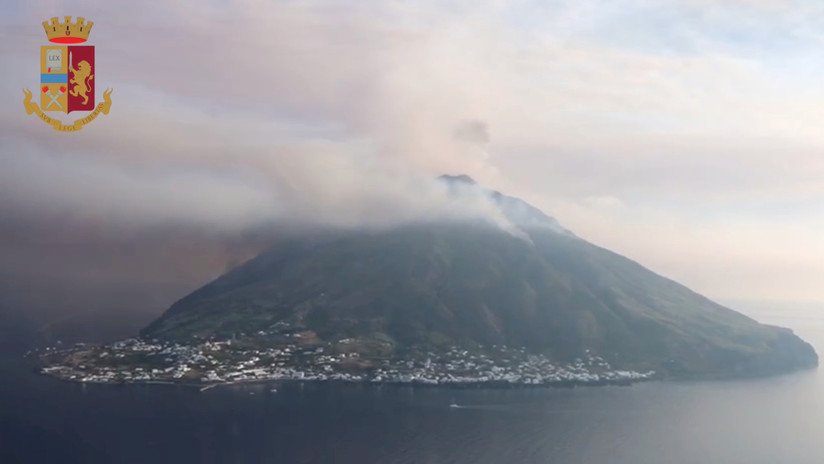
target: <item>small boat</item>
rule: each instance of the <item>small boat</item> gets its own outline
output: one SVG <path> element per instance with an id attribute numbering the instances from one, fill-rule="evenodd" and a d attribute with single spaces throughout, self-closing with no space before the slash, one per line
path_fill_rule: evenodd
<path id="1" fill-rule="evenodd" d="M 270 390 L 271 393 L 276 393 L 278 392 L 277 388 L 273 388 L 271 389 Z"/>
<path id="2" fill-rule="evenodd" d="M 454 402 L 453 402 L 448 406 L 451 408 L 460 408 L 461 406 Z"/>

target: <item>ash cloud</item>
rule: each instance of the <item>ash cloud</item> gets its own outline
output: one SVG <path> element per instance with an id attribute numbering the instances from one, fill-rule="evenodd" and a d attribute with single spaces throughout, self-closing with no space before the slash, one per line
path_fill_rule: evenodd
<path id="1" fill-rule="evenodd" d="M 489 128 L 487 122 L 475 120 L 470 120 L 462 123 L 455 129 L 454 134 L 457 139 L 461 140 L 481 146 L 485 146 L 489 144 L 491 140 Z"/>
<path id="2" fill-rule="evenodd" d="M 379 227 L 446 216 L 482 217 L 511 228 L 480 195 L 455 204 L 432 179 L 443 173 L 467 173 L 483 185 L 525 198 L 560 217 L 575 233 L 668 271 L 681 281 L 731 297 L 719 283 L 738 275 L 738 288 L 755 288 L 768 277 L 750 277 L 753 264 L 740 257 L 775 248 L 775 263 L 817 272 L 821 248 L 820 221 L 809 219 L 823 194 L 820 75 L 791 74 L 792 61 L 776 62 L 745 42 L 719 43 L 745 3 L 752 43 L 790 43 L 798 61 L 821 66 L 816 9 L 772 7 L 762 15 L 755 2 L 668 1 L 660 11 L 635 0 L 612 5 L 594 1 L 561 2 L 552 6 L 482 2 L 470 4 L 359 2 L 344 7 L 334 2 L 273 2 L 256 0 L 155 2 L 12 2 L 0 5 L 0 63 L 6 73 L 0 84 L 0 199 L 0 269 L 23 295 L 39 294 L 59 308 L 61 295 L 48 296 L 50 278 L 75 284 L 89 294 L 139 280 L 151 288 L 193 289 L 277 239 L 276 226 Z M 92 40 L 97 46 L 98 86 L 114 87 L 112 112 L 76 134 L 57 134 L 22 113 L 20 87 L 36 85 L 36 51 L 42 43 L 41 20 L 76 13 L 95 21 Z M 791 249 L 784 230 L 750 237 L 746 245 L 732 245 L 720 239 L 742 228 L 709 220 L 766 203 L 794 204 L 800 211 L 789 222 L 800 238 Z M 776 294 L 818 295 L 823 284 L 804 271 L 803 288 L 771 291 Z M 747 223 L 747 231 L 767 231 L 776 218 L 766 213 Z M 734 250 L 709 270 L 704 250 Z M 174 290 L 145 303 L 156 311 L 172 302 Z M 683 240 L 700 236 L 688 254 L 678 253 Z M 672 224 L 672 233 L 660 233 L 660 224 Z M 782 42 L 768 35 L 787 33 Z"/>
<path id="3" fill-rule="evenodd" d="M 392 23 L 375 19 L 370 8 L 352 8 L 334 15 L 328 5 L 307 6 L 294 3 L 240 2 L 209 8 L 198 2 L 140 5 L 124 2 L 116 12 L 108 2 L 86 2 L 84 16 L 95 21 L 98 66 L 97 85 L 115 87 L 112 112 L 78 134 L 57 134 L 24 117 L 11 105 L 0 113 L 0 198 L 0 248 L 5 256 L 0 271 L 13 284 L 5 290 L 14 302 L 48 312 L 59 306 L 70 312 L 85 307 L 145 306 L 154 312 L 233 265 L 251 257 L 291 227 L 384 228 L 407 222 L 447 217 L 481 218 L 514 230 L 483 194 L 467 192 L 456 201 L 433 177 L 445 171 L 477 173 L 489 169 L 487 162 L 453 135 L 453 128 L 473 113 L 452 90 L 450 82 L 433 85 L 439 77 L 422 75 L 417 65 L 439 42 L 416 26 L 386 27 Z M 63 3 L 47 5 L 18 4 L 17 16 L 0 34 L 0 55 L 10 75 L 0 85 L 3 95 L 16 102 L 20 86 L 30 84 L 41 19 L 63 14 Z M 163 289 L 116 305 L 120 289 L 130 282 L 137 287 Z M 75 297 L 69 302 L 57 288 L 75 288 Z M 432 106 L 436 99 L 453 110 Z M 386 11 L 397 19 L 404 11 Z"/>

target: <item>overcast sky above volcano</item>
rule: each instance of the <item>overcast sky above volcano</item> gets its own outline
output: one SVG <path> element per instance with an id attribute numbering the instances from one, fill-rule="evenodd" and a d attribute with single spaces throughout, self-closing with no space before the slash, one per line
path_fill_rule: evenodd
<path id="1" fill-rule="evenodd" d="M 581 237 L 630 257 L 709 296 L 728 299 L 824 300 L 824 3 L 786 0 L 370 2 L 181 1 L 177 2 L 43 1 L 6 0 L 0 4 L 0 164 L 0 277 L 34 289 L 37 282 L 79 282 L 97 289 L 129 282 L 178 288 L 156 298 L 161 307 L 260 248 L 271 225 L 293 222 L 328 224 L 347 227 L 384 225 L 427 214 L 439 200 L 423 180 L 442 173 L 466 173 L 486 185 L 533 202 Z M 75 134 L 56 133 L 23 111 L 21 88 L 38 86 L 38 47 L 46 42 L 40 23 L 52 16 L 82 15 L 95 23 L 89 42 L 97 47 L 97 87 L 114 87 L 112 112 Z"/>

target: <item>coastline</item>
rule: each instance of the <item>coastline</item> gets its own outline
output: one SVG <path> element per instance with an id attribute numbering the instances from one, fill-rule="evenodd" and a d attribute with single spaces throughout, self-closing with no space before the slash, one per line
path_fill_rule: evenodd
<path id="1" fill-rule="evenodd" d="M 536 384 L 537 383 L 494 381 L 462 382 L 453 382 L 437 384 L 415 381 L 406 382 L 396 381 L 351 380 L 329 379 L 247 379 L 223 382 L 203 383 L 180 381 L 182 382 L 156 380 L 138 381 L 87 381 L 71 379 L 49 374 L 40 370 L 36 370 L 36 374 L 41 375 L 67 383 L 87 385 L 134 386 L 148 385 L 155 386 L 173 386 L 194 389 L 204 392 L 212 389 L 239 386 L 266 385 L 288 385 L 313 384 L 389 387 L 404 387 L 451 390 L 482 389 L 498 390 L 511 389 L 573 388 L 580 387 L 630 386 L 641 383 L 661 381 L 655 378 L 585 381 L 561 381 Z"/>

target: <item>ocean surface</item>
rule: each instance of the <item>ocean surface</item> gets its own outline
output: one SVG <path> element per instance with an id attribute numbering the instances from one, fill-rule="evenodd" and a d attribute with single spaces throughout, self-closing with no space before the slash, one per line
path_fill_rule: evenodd
<path id="1" fill-rule="evenodd" d="M 824 463 L 824 369 L 759 380 L 715 382 L 654 382 L 625 387 L 584 387 L 564 389 L 465 390 L 347 385 L 290 384 L 277 386 L 277 393 L 264 385 L 220 387 L 201 392 L 187 387 L 152 385 L 108 386 L 65 383 L 33 373 L 32 366 L 18 355 L 5 352 L 0 355 L 0 463 L 440 463 L 613 463 L 620 464 L 669 463 Z M 755 315 L 760 321 L 790 327 L 824 354 L 824 313 L 816 311 L 779 311 Z"/>

